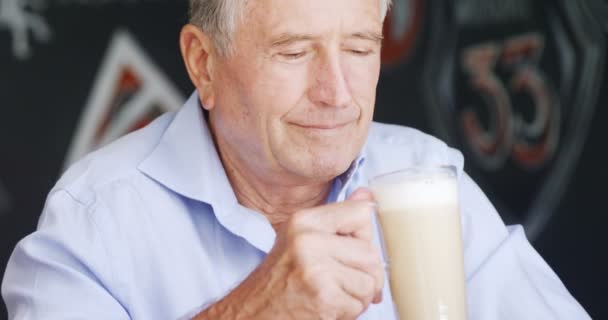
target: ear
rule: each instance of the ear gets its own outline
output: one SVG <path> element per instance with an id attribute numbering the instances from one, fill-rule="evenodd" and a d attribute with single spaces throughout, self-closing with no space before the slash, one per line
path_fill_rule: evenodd
<path id="1" fill-rule="evenodd" d="M 187 71 L 192 82 L 198 91 L 200 100 L 205 109 L 210 110 L 214 107 L 215 102 L 213 88 L 212 84 L 215 59 L 215 50 L 213 42 L 207 34 L 199 28 L 191 24 L 187 24 L 182 29 L 180 33 L 180 46 L 181 52 Z"/>

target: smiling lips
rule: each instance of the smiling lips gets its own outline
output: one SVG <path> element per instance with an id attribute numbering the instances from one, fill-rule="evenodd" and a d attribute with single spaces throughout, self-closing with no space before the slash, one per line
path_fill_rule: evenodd
<path id="1" fill-rule="evenodd" d="M 291 117 L 291 119 L 285 119 L 288 124 L 306 130 L 320 132 L 328 132 L 333 130 L 342 129 L 357 122 L 360 118 L 360 113 L 356 112 L 356 108 L 349 108 L 348 110 L 344 110 L 332 112 L 316 113 L 311 112 L 307 114 L 301 114 Z"/>
<path id="2" fill-rule="evenodd" d="M 335 123 L 331 123 L 323 124 L 325 123 L 313 124 L 309 124 L 291 123 L 294 125 L 305 129 L 309 129 L 326 130 L 337 129 L 345 126 L 352 122 L 353 121 L 348 121 L 350 122 Z"/>

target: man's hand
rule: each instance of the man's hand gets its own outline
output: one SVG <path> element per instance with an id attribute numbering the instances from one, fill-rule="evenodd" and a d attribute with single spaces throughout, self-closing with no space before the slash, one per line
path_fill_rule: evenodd
<path id="1" fill-rule="evenodd" d="M 370 191 L 359 189 L 350 196 L 346 201 L 304 210 L 296 213 L 278 230 L 275 245 L 264 262 L 238 287 L 223 299 L 199 315 L 198 319 L 354 319 L 366 310 L 371 303 L 380 303 L 384 280 L 384 272 L 380 251 L 373 243 L 372 213 L 374 205 Z"/>

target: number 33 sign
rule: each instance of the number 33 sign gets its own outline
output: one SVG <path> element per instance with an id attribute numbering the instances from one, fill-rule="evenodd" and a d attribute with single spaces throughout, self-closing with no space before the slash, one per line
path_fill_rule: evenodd
<path id="1" fill-rule="evenodd" d="M 492 42 L 479 44 L 463 49 L 462 66 L 469 79 L 469 85 L 481 98 L 481 105 L 465 107 L 460 116 L 460 120 L 464 133 L 474 152 L 479 158 L 481 164 L 490 169 L 501 167 L 511 154 L 514 161 L 525 168 L 533 168 L 543 165 L 553 154 L 558 141 L 560 114 L 554 89 L 538 67 L 538 63 L 544 47 L 544 40 L 541 34 L 531 33 L 510 38 L 502 42 Z M 519 113 L 514 107 L 512 96 L 522 101 L 529 96 L 530 105 Z M 482 125 L 478 113 L 486 114 L 486 126 Z M 529 115 L 527 121 L 524 113 Z"/>

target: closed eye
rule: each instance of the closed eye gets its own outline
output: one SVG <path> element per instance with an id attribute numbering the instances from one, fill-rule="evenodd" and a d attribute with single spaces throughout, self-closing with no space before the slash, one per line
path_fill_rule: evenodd
<path id="1" fill-rule="evenodd" d="M 363 56 L 367 56 L 374 52 L 371 50 L 363 50 L 351 49 L 350 52 L 356 55 Z"/>
<path id="2" fill-rule="evenodd" d="M 374 50 L 372 49 L 346 49 L 346 52 L 350 53 L 356 56 L 368 56 L 374 53 Z"/>
<path id="3" fill-rule="evenodd" d="M 304 56 L 307 53 L 304 51 L 301 51 L 297 52 L 283 52 L 278 54 L 283 58 L 287 60 L 295 60 Z"/>

